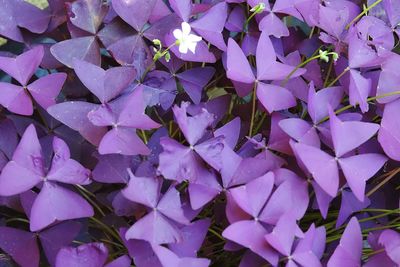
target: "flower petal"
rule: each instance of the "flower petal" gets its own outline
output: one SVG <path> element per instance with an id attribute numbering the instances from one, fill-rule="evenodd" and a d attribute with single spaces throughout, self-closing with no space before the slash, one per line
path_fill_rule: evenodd
<path id="1" fill-rule="evenodd" d="M 173 32 L 174 37 L 178 40 L 182 39 L 183 35 L 183 32 L 179 29 L 175 29 Z"/>
<path id="2" fill-rule="evenodd" d="M 181 26 L 182 28 L 183 35 L 189 36 L 187 35 L 189 35 L 191 31 L 191 28 L 190 24 L 186 22 L 182 22 Z"/>

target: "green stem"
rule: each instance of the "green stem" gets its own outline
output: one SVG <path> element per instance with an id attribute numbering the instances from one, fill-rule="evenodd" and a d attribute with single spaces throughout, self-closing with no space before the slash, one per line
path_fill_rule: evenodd
<path id="1" fill-rule="evenodd" d="M 241 34 L 241 40 L 243 40 L 244 36 L 244 34 L 248 32 L 248 27 L 251 20 L 256 14 L 256 12 L 255 12 L 251 14 L 245 22 L 243 28 L 243 30 Z"/>
<path id="2" fill-rule="evenodd" d="M 338 75 L 335 79 L 326 86 L 323 87 L 330 87 L 334 85 L 341 77 L 342 79 L 342 75 L 343 76 L 351 69 L 348 67 L 344 69 L 342 73 Z"/>
<path id="3" fill-rule="evenodd" d="M 94 217 L 90 217 L 90 219 L 98 225 L 105 229 L 107 232 L 122 244 L 124 244 L 123 243 L 118 233 L 116 232 L 111 228 L 105 224 L 101 221 Z"/>
<path id="4" fill-rule="evenodd" d="M 147 136 L 145 131 L 144 130 L 140 130 L 143 140 L 143 141 L 146 145 L 148 142 Z"/>
<path id="5" fill-rule="evenodd" d="M 175 42 L 169 46 L 163 51 L 161 53 L 160 57 L 156 58 L 153 58 L 153 62 L 146 68 L 140 79 L 140 83 L 141 83 L 145 80 L 144 79 L 148 73 L 152 68 L 158 60 L 160 58 L 161 58 L 166 55 L 167 52 L 178 43 L 176 42 Z"/>
<path id="6" fill-rule="evenodd" d="M 367 197 L 371 196 L 374 193 L 380 188 L 388 182 L 395 176 L 400 172 L 400 168 L 397 168 L 394 172 L 383 180 L 377 185 L 366 194 Z"/>
<path id="7" fill-rule="evenodd" d="M 211 228 L 209 228 L 208 231 L 220 239 L 220 240 L 225 241 L 225 239 L 217 232 Z"/>
<path id="8" fill-rule="evenodd" d="M 259 131 L 267 116 L 267 114 L 268 113 L 264 112 L 259 122 L 256 127 L 254 132 L 258 132 Z"/>
<path id="9" fill-rule="evenodd" d="M 257 82 L 254 83 L 254 84 L 252 100 L 252 109 L 250 125 L 249 133 L 249 137 L 252 137 L 253 133 L 254 120 L 256 111 L 256 101 L 257 97 L 256 94 L 257 86 Z"/>
<path id="10" fill-rule="evenodd" d="M 7 219 L 6 222 L 7 223 L 13 222 L 15 221 L 27 223 L 29 224 L 29 220 L 22 218 L 9 218 L 11 219 Z"/>
<path id="11" fill-rule="evenodd" d="M 391 96 L 398 95 L 400 94 L 400 91 L 396 91 L 392 92 L 380 95 L 373 97 L 367 98 L 367 102 L 373 101 L 379 99 Z M 335 111 L 335 114 L 339 114 L 349 109 L 353 108 L 353 105 L 347 105 Z M 318 124 L 320 124 L 328 120 L 329 120 L 329 116 L 326 116 L 317 123 Z"/>
<path id="12" fill-rule="evenodd" d="M 313 27 L 312 27 L 309 35 L 308 38 L 311 39 L 313 35 L 315 30 L 315 26 Z"/>
<path id="13" fill-rule="evenodd" d="M 291 77 L 297 70 L 306 65 L 310 62 L 317 59 L 321 58 L 321 55 L 319 54 L 314 56 L 313 56 L 304 61 L 299 64 L 289 73 L 281 84 L 282 87 L 284 87 L 287 83 Z M 337 54 L 333 52 L 330 52 L 325 55 L 327 56 Z"/>
<path id="14" fill-rule="evenodd" d="M 374 7 L 378 5 L 378 4 L 382 2 L 382 0 L 378 0 L 376 1 L 365 9 L 349 23 L 346 25 L 345 29 L 348 30 L 352 24 L 362 17 L 363 16 L 370 10 Z"/>
<path id="15" fill-rule="evenodd" d="M 297 70 L 306 65 L 313 60 L 321 58 L 320 57 L 320 55 L 317 55 L 310 58 L 309 58 L 296 66 L 286 77 L 282 83 L 283 88 L 287 83 L 291 77 Z"/>
<path id="16" fill-rule="evenodd" d="M 99 213 L 103 216 L 105 216 L 105 214 L 103 210 L 98 206 L 96 202 L 91 199 L 85 192 L 80 185 L 76 185 L 76 186 L 80 192 L 83 197 L 92 205 L 93 205 L 96 210 L 98 210 Z"/>
<path id="17" fill-rule="evenodd" d="M 364 255 L 364 256 L 368 258 L 374 255 L 379 254 L 385 251 L 385 249 L 383 248 L 381 249 L 367 253 Z"/>
<path id="18" fill-rule="evenodd" d="M 399 212 L 397 211 L 399 210 L 394 210 L 392 211 L 384 212 L 384 213 L 374 216 L 369 217 L 367 218 L 361 219 L 360 218 L 359 223 L 370 221 L 377 219 L 382 218 L 386 216 L 391 214 Z M 347 224 L 345 224 L 340 227 L 336 229 L 334 229 L 327 231 L 327 235 L 344 229 L 346 228 Z"/>
<path id="19" fill-rule="evenodd" d="M 328 84 L 329 78 L 330 78 L 333 67 L 333 65 L 334 61 L 331 61 L 329 65 L 329 66 L 324 82 L 323 86 L 324 88 L 328 87 L 326 85 Z"/>

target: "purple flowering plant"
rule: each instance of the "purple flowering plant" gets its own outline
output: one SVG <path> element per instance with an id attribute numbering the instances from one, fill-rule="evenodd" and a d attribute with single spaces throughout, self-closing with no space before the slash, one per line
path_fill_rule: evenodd
<path id="1" fill-rule="evenodd" d="M 400 1 L 393 0 L 30 0 L 0 0 L 0 266 L 45 267 L 198 267 L 217 266 L 260 267 L 264 266 L 311 267 L 400 267 L 400 73 Z"/>

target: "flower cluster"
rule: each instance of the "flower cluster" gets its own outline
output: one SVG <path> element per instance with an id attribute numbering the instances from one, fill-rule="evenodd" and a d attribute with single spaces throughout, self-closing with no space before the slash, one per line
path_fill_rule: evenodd
<path id="1" fill-rule="evenodd" d="M 396 70 L 400 63 L 400 1 L 390 0 L 103 0 L 0 0 L 0 265 L 30 267 L 46 266 L 65 267 L 196 267 L 219 266 L 387 267 L 400 266 L 400 162 L 400 75 Z"/>

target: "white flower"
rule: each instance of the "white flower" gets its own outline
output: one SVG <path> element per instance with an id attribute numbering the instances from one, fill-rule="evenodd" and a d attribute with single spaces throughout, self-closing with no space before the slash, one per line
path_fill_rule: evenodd
<path id="1" fill-rule="evenodd" d="M 194 34 L 191 34 L 191 29 L 190 25 L 186 22 L 182 22 L 181 26 L 183 30 L 179 29 L 174 29 L 173 34 L 176 39 L 176 44 L 179 45 L 179 52 L 185 54 L 190 50 L 193 54 L 195 51 L 198 41 L 199 43 L 202 39 L 201 37 Z"/>

